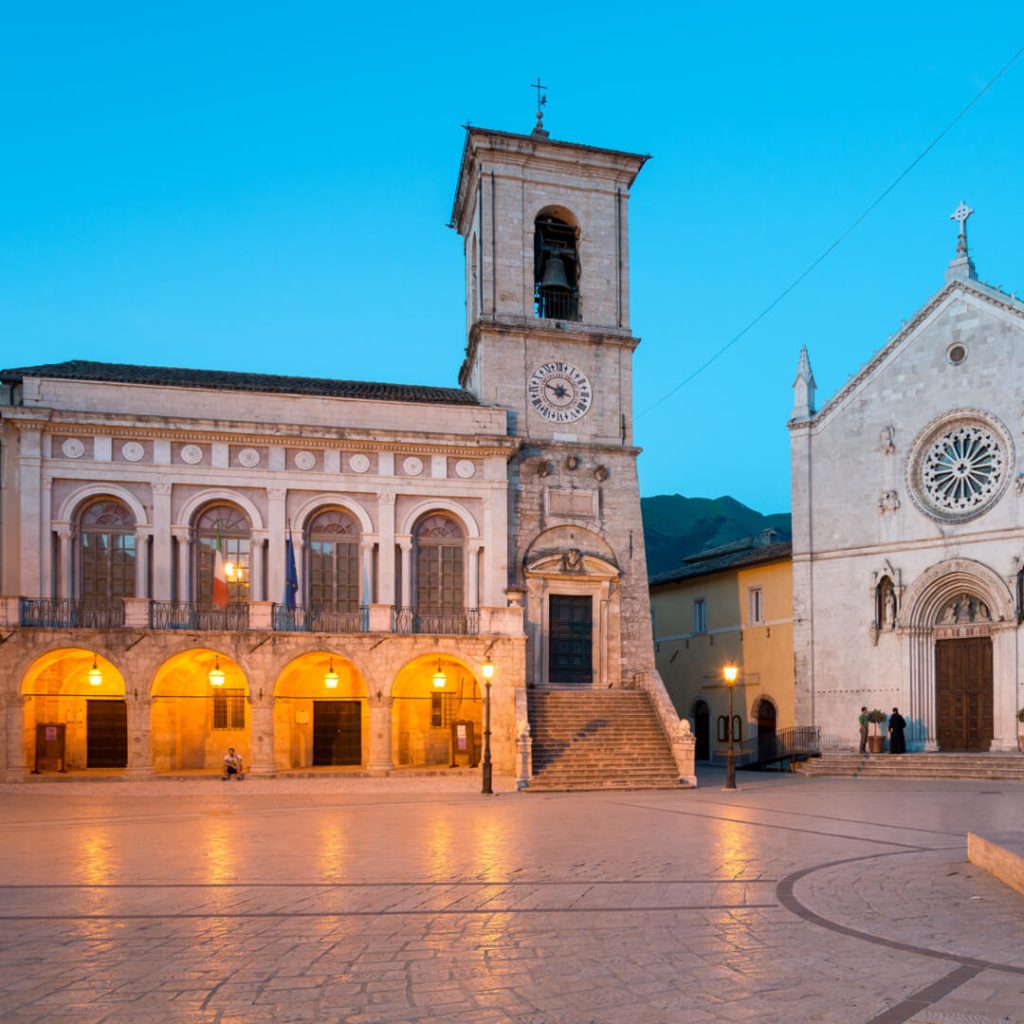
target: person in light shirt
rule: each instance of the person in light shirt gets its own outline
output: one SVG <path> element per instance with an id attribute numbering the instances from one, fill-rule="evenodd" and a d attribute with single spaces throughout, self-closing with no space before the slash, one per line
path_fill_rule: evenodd
<path id="1" fill-rule="evenodd" d="M 224 758 L 224 773 L 222 776 L 222 781 L 229 781 L 232 777 L 236 777 L 240 781 L 244 781 L 243 765 L 242 758 L 236 751 L 234 747 L 229 747 L 228 752 Z"/>

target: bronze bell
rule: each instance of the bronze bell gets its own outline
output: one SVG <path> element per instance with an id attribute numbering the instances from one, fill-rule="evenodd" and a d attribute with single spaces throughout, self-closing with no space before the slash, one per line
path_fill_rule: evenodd
<path id="1" fill-rule="evenodd" d="M 543 276 L 540 285 L 541 289 L 560 291 L 570 291 L 570 286 L 566 276 L 564 263 L 561 258 L 556 256 L 548 258 L 545 264 Z"/>

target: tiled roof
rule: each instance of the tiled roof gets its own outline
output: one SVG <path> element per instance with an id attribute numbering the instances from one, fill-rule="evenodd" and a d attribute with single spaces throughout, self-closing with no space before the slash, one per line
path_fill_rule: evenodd
<path id="1" fill-rule="evenodd" d="M 166 387 L 194 388 L 372 400 L 454 405 L 479 405 L 471 394 L 461 389 L 225 371 L 130 365 L 78 360 L 66 362 L 0 370 L 0 381 L 17 384 L 27 377 L 135 384 Z"/>
<path id="2" fill-rule="evenodd" d="M 748 545 L 736 551 L 734 544 L 725 546 L 731 549 L 715 556 L 699 560 L 689 560 L 681 567 L 656 575 L 649 580 L 650 586 L 671 583 L 711 575 L 718 572 L 747 567 L 791 557 L 791 541 L 763 545 Z"/>

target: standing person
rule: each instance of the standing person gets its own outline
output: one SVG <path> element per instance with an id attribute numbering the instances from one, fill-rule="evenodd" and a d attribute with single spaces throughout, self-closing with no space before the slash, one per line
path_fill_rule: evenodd
<path id="1" fill-rule="evenodd" d="M 244 780 L 243 763 L 241 756 L 237 754 L 234 747 L 229 747 L 228 752 L 224 758 L 224 773 L 222 776 L 222 781 L 229 781 L 232 776 L 236 777 L 240 781 Z"/>
<path id="2" fill-rule="evenodd" d="M 906 726 L 906 720 L 898 713 L 898 708 L 894 707 L 889 718 L 888 728 L 890 740 L 890 754 L 901 754 L 906 753 L 906 744 L 904 734 L 904 730 Z"/>
<path id="3" fill-rule="evenodd" d="M 860 714 L 858 719 L 859 727 L 859 735 L 860 741 L 859 752 L 862 756 L 867 754 L 868 723 L 868 710 L 866 706 L 861 708 Z"/>

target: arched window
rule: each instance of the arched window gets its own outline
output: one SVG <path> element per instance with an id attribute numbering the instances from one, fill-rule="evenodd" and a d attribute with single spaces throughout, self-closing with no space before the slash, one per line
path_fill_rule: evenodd
<path id="1" fill-rule="evenodd" d="M 579 264 L 577 246 L 578 230 L 564 215 L 550 211 L 543 211 L 536 217 L 534 243 L 535 315 L 540 318 L 567 320 L 580 320 L 579 299 Z"/>
<path id="2" fill-rule="evenodd" d="M 432 514 L 421 520 L 415 529 L 416 612 L 422 631 L 434 631 L 429 623 L 431 619 L 460 619 L 464 617 L 465 604 L 464 591 L 464 534 L 458 522 L 446 515 Z M 436 632 L 456 631 L 439 622 Z"/>
<path id="3" fill-rule="evenodd" d="M 248 602 L 250 591 L 250 522 L 242 511 L 231 505 L 213 505 L 204 510 L 197 520 L 197 574 L 198 586 L 195 598 L 202 609 L 213 608 L 213 585 L 215 562 L 215 550 L 218 538 L 226 570 L 229 604 L 243 604 Z"/>
<path id="4" fill-rule="evenodd" d="M 106 605 L 112 601 L 135 596 L 135 520 L 130 510 L 121 502 L 111 499 L 102 499 L 87 506 L 80 515 L 79 526 L 80 597 L 86 605 Z"/>
<path id="5" fill-rule="evenodd" d="M 310 608 L 340 612 L 358 611 L 359 605 L 359 530 L 357 522 L 348 512 L 340 509 L 328 509 L 317 514 L 308 525 L 306 551 L 308 591 L 307 599 Z"/>

